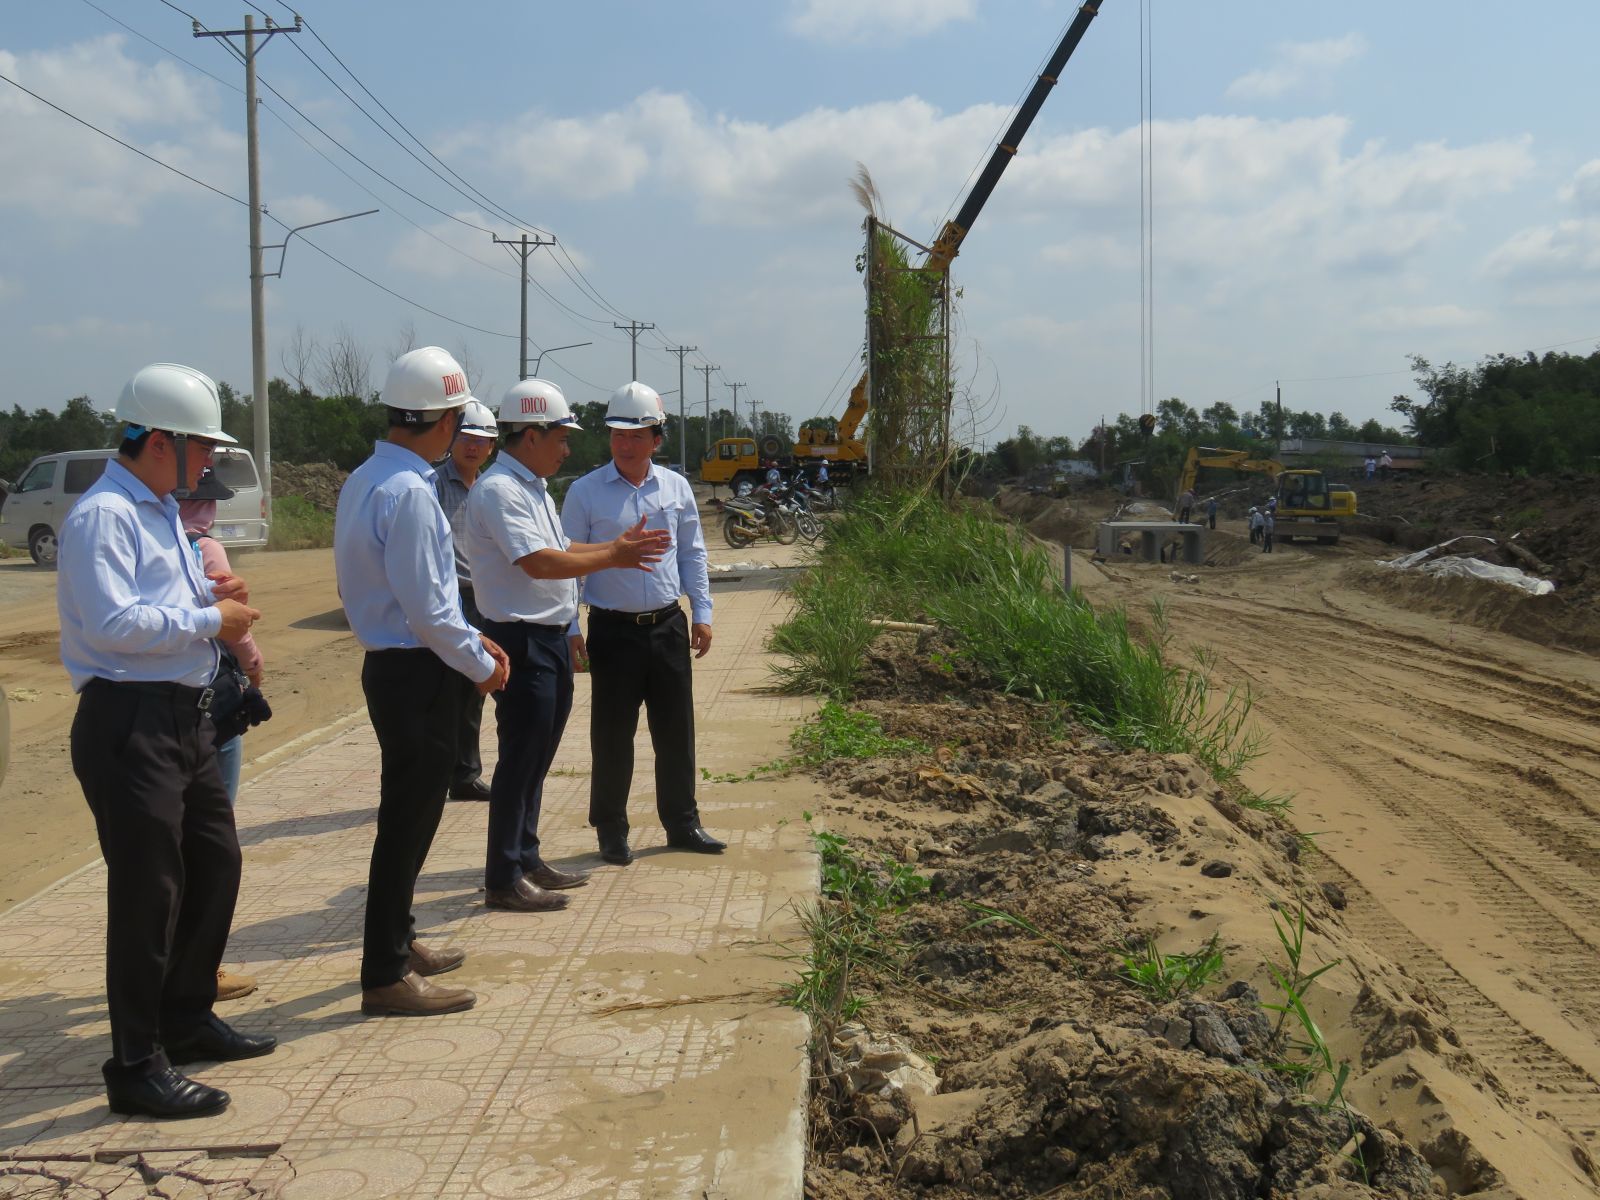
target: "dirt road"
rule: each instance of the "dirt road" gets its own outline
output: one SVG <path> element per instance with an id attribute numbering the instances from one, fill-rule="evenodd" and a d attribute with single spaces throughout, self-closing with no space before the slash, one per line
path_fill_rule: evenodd
<path id="1" fill-rule="evenodd" d="M 1462 1041 L 1532 1113 L 1547 1112 L 1600 1151 L 1600 727 L 1600 661 L 1375 599 L 1358 581 L 1384 547 L 1357 542 L 1259 555 L 1240 534 L 1218 531 L 1236 565 L 1205 569 L 1193 585 L 1163 567 L 1116 566 L 1078 574 L 1093 598 L 1121 600 L 1134 612 L 1156 594 L 1164 598 L 1177 644 L 1205 644 L 1218 654 L 1217 677 L 1251 685 L 1256 720 L 1272 744 L 1247 777 L 1258 791 L 1295 793 L 1293 820 L 1324 852 L 1318 873 L 1342 883 L 1349 894 L 1348 925 L 1445 1001 Z"/>
<path id="2" fill-rule="evenodd" d="M 68 731 L 77 703 L 59 660 L 55 576 L 24 559 L 0 562 L 0 674 L 10 695 L 14 760 L 0 792 L 0 827 L 8 832 L 0 842 L 0 909 L 16 903 L 98 855 L 92 823 L 68 761 Z M 359 649 L 347 630 L 334 587 L 331 550 L 239 555 L 233 566 L 251 584 L 251 603 L 264 612 L 255 632 L 266 661 L 265 689 L 275 716 L 247 736 L 244 779 L 271 750 L 360 708 Z"/>

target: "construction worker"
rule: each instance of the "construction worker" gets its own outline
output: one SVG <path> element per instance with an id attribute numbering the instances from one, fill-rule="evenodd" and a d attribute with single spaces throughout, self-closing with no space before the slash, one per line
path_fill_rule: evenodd
<path id="1" fill-rule="evenodd" d="M 451 527 L 457 583 L 463 614 L 472 627 L 482 630 L 482 618 L 475 602 L 472 578 L 464 547 L 464 506 L 481 468 L 494 451 L 497 432 L 493 411 L 475 399 L 466 405 L 460 431 L 446 459 L 436 468 L 435 489 L 442 510 Z M 481 778 L 480 730 L 484 699 L 475 689 L 465 696 L 457 731 L 457 748 L 448 793 L 449 799 L 487 801 L 490 791 Z"/>
<path id="2" fill-rule="evenodd" d="M 1251 544 L 1258 544 L 1263 526 L 1263 514 L 1259 508 L 1252 506 L 1248 513 L 1248 524 Z"/>
<path id="3" fill-rule="evenodd" d="M 1218 501 L 1214 495 L 1207 500 L 1205 508 L 1209 529 L 1215 530 L 1218 507 Z"/>
<path id="4" fill-rule="evenodd" d="M 248 605 L 245 583 L 230 574 L 205 575 L 181 531 L 177 498 L 189 495 L 217 444 L 235 441 L 222 431 L 218 387 L 194 368 L 165 363 L 144 367 L 123 388 L 114 413 L 125 426 L 117 456 L 71 510 L 61 528 L 58 585 L 61 657 L 80 700 L 70 737 L 73 768 L 93 815 L 107 871 L 106 989 L 113 1054 L 101 1067 L 112 1112 L 170 1118 L 201 1116 L 227 1107 L 229 1095 L 178 1073 L 176 1064 L 252 1058 L 274 1050 L 276 1038 L 238 1033 L 213 1014 L 218 972 L 238 893 L 241 860 L 231 804 L 219 773 L 208 709 L 220 660 L 215 638 L 242 639 L 261 614 Z"/>
<path id="5" fill-rule="evenodd" d="M 658 468 L 651 461 L 663 438 L 664 419 L 657 391 L 635 380 L 613 393 L 606 413 L 612 460 L 572 483 L 561 510 L 565 533 L 577 543 L 612 541 L 644 519 L 647 528 L 667 530 L 672 542 L 655 571 L 603 570 L 584 578 L 582 594 L 591 611 L 587 642 L 573 621 L 571 647 L 575 666 L 589 665 L 592 679 L 590 824 L 595 827 L 602 860 L 624 866 L 632 862 L 626 806 L 633 773 L 633 744 L 641 703 L 645 706 L 654 751 L 657 812 L 671 848 L 719 854 L 727 845 L 703 830 L 697 809 L 691 653 L 703 658 L 712 645 L 712 609 L 703 533 L 693 493 L 686 478 Z M 678 598 L 687 592 L 692 610 L 686 619 Z"/>
<path id="6" fill-rule="evenodd" d="M 1260 514 L 1262 518 L 1261 536 L 1263 553 L 1272 553 L 1275 526 L 1275 501 L 1269 501 L 1267 508 Z"/>
<path id="7" fill-rule="evenodd" d="M 483 630 L 506 650 L 511 669 L 507 686 L 494 697 L 499 754 L 490 791 L 485 883 L 487 908 L 524 912 L 553 911 L 567 907 L 566 890 L 586 885 L 588 873 L 557 870 L 541 858 L 538 830 L 543 784 L 562 737 L 573 699 L 573 669 L 567 636 L 578 610 L 578 577 L 609 568 L 651 569 L 671 545 L 666 530 L 644 531 L 644 520 L 606 544 L 576 544 L 564 535 L 545 483 L 569 456 L 568 438 L 579 426 L 563 393 L 555 384 L 531 378 L 509 388 L 501 403 L 498 420 L 506 438 L 500 457 L 473 489 L 466 505 L 465 544 L 484 620 Z"/>
<path id="8" fill-rule="evenodd" d="M 394 361 L 379 398 L 388 414 L 389 434 L 344 484 L 337 503 L 334 550 L 340 596 L 354 634 L 366 651 L 361 681 L 381 754 L 380 800 L 368 881 L 361 979 L 364 1012 L 370 1015 L 434 1015 L 472 1008 L 476 997 L 468 989 L 440 987 L 427 978 L 459 967 L 466 956 L 459 950 L 426 947 L 416 939 L 412 905 L 415 886 L 443 812 L 462 706 L 468 692 L 488 693 L 504 686 L 508 666 L 502 649 L 466 623 L 456 584 L 450 528 L 436 499 L 431 463 L 444 457 L 458 433 L 470 395 L 463 369 L 447 351 L 431 346 L 410 351 Z"/>
<path id="9" fill-rule="evenodd" d="M 1186 524 L 1190 522 L 1191 512 L 1196 499 L 1195 494 L 1192 489 L 1186 489 L 1179 497 L 1177 503 L 1177 513 L 1176 520 L 1180 523 Z"/>

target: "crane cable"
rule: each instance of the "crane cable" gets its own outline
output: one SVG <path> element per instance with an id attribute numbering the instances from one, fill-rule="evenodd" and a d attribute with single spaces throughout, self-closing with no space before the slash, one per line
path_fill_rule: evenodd
<path id="1" fill-rule="evenodd" d="M 1141 322 L 1140 337 L 1141 415 L 1153 416 L 1155 411 L 1154 331 L 1153 212 L 1153 120 L 1151 44 L 1153 40 L 1151 0 L 1140 0 L 1139 30 L 1140 126 L 1141 274 Z"/>

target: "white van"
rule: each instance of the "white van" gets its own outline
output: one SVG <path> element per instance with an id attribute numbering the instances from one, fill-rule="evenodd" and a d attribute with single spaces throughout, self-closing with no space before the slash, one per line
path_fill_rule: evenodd
<path id="1" fill-rule="evenodd" d="M 53 567 L 57 554 L 57 530 L 79 496 L 98 480 L 115 449 L 64 452 L 42 456 L 30 463 L 0 507 L 0 539 L 14 547 L 27 548 L 35 563 Z M 264 496 L 253 457 L 247 449 L 219 446 L 214 453 L 213 468 L 218 480 L 235 492 L 234 498 L 219 502 L 212 533 L 226 548 L 266 546 L 268 537 Z"/>

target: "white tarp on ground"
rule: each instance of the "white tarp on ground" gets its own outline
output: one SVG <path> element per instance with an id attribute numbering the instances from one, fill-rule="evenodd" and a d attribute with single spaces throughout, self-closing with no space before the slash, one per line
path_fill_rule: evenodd
<path id="1" fill-rule="evenodd" d="M 1465 535 L 1393 560 L 1378 560 L 1378 565 L 1391 568 L 1415 570 L 1426 575 L 1445 577 L 1470 577 L 1515 587 L 1533 595 L 1547 595 L 1555 590 L 1554 583 L 1528 574 L 1517 568 L 1496 565 L 1466 556 L 1475 549 L 1472 543 L 1498 544 L 1491 538 Z M 1446 555 L 1439 552 L 1458 543 L 1462 543 L 1462 552 Z"/>

